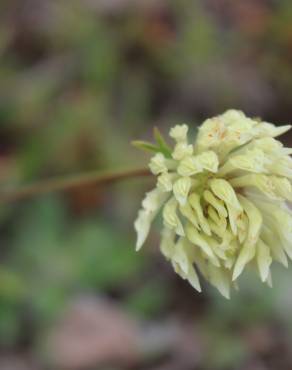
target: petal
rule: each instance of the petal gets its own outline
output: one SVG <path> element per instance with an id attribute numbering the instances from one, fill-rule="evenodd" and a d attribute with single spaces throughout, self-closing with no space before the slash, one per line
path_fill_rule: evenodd
<path id="1" fill-rule="evenodd" d="M 274 259 L 282 264 L 287 268 L 288 266 L 288 260 L 286 255 L 282 246 L 282 244 L 278 236 L 273 232 L 265 225 L 264 226 L 261 235 L 262 240 L 269 246 L 273 259 Z"/>
<path id="2" fill-rule="evenodd" d="M 211 218 L 209 221 L 209 225 L 212 232 L 221 238 L 223 238 L 226 231 L 226 228 L 218 225 L 219 224 L 216 224 Z"/>
<path id="3" fill-rule="evenodd" d="M 287 200 L 292 201 L 292 189 L 290 181 L 288 179 L 281 177 L 274 176 L 270 176 L 270 178 L 275 189 L 275 193 L 282 198 Z"/>
<path id="4" fill-rule="evenodd" d="M 226 257 L 224 248 L 222 248 L 218 241 L 213 237 L 210 237 L 205 235 L 204 238 L 205 240 L 211 248 L 214 254 L 221 259 L 226 260 Z M 215 263 L 216 266 L 218 266 L 217 260 Z"/>
<path id="5" fill-rule="evenodd" d="M 166 194 L 159 189 L 155 188 L 149 192 L 147 192 L 145 197 L 142 202 L 142 206 L 144 209 L 153 213 L 157 212 L 161 207 L 167 198 L 169 194 Z"/>
<path id="6" fill-rule="evenodd" d="M 249 221 L 249 225 L 247 238 L 246 243 L 251 245 L 255 245 L 258 240 L 259 234 L 262 226 L 263 220 L 261 212 L 260 212 L 256 206 L 245 197 L 238 195 L 241 204 L 247 216 Z"/>
<path id="7" fill-rule="evenodd" d="M 267 172 L 266 165 L 271 162 L 265 155 L 263 151 L 257 148 L 253 148 L 255 149 L 248 150 L 243 154 L 239 155 L 235 155 L 231 156 L 229 160 L 220 168 L 219 173 L 222 176 L 236 170 L 242 170 L 250 172 L 258 173 Z"/>
<path id="8" fill-rule="evenodd" d="M 229 205 L 239 211 L 242 211 L 242 208 L 238 200 L 234 190 L 232 186 L 231 186 L 229 182 L 223 179 L 213 179 L 209 181 L 209 182 L 212 192 L 220 199 L 224 201 L 227 205 Z"/>
<path id="9" fill-rule="evenodd" d="M 231 185 L 235 187 L 241 187 L 250 188 L 254 187 L 261 191 L 264 194 L 269 198 L 272 199 L 279 199 L 279 198 L 275 192 L 275 187 L 270 177 L 262 174 L 248 174 L 250 175 L 246 175 L 234 178 L 230 180 Z"/>
<path id="10" fill-rule="evenodd" d="M 189 203 L 184 204 L 186 205 L 180 206 L 180 208 L 179 208 L 182 215 L 190 221 L 190 223 L 198 229 L 200 229 L 200 227 L 198 223 L 198 218 L 197 220 L 196 214 L 192 208 L 189 204 Z"/>
<path id="11" fill-rule="evenodd" d="M 246 240 L 248 232 L 249 227 L 248 226 L 248 219 L 245 213 L 241 213 L 237 219 L 237 223 L 238 237 L 239 243 L 242 244 Z"/>
<path id="12" fill-rule="evenodd" d="M 195 157 L 202 168 L 209 171 L 214 173 L 217 172 L 219 163 L 219 161 L 218 157 L 214 151 L 206 151 L 204 152 L 196 157 Z"/>
<path id="13" fill-rule="evenodd" d="M 166 204 L 163 209 L 163 215 L 164 225 L 169 228 L 175 230 L 178 235 L 183 236 L 185 235 L 183 227 L 181 222 L 178 217 L 176 212 L 178 204 L 175 198 L 173 196 Z"/>
<path id="14" fill-rule="evenodd" d="M 272 276 L 270 271 L 267 279 L 267 284 L 271 289 L 273 287 Z"/>
<path id="15" fill-rule="evenodd" d="M 253 148 L 257 148 L 262 150 L 265 153 L 270 155 L 274 154 L 281 155 L 285 154 L 285 149 L 283 148 L 283 144 L 279 141 L 271 137 L 265 137 L 257 139 L 256 139 L 250 144 Z"/>
<path id="16" fill-rule="evenodd" d="M 240 212 L 229 205 L 231 204 L 226 204 L 226 205 L 228 212 L 228 217 L 232 233 L 235 235 L 239 234 L 238 233 L 237 226 L 237 220 L 241 213 L 242 212 Z"/>
<path id="17" fill-rule="evenodd" d="M 222 137 L 226 134 L 226 128 L 224 122 L 219 117 L 216 117 L 205 120 L 199 128 L 196 142 L 195 147 L 196 151 L 199 152 L 206 149 L 211 148 L 215 148 L 219 146 L 222 141 Z"/>
<path id="18" fill-rule="evenodd" d="M 178 174 L 182 176 L 190 176 L 203 172 L 203 168 L 199 162 L 200 161 L 197 161 L 196 157 L 192 156 L 188 156 L 181 160 L 177 169 Z"/>
<path id="19" fill-rule="evenodd" d="M 178 173 L 182 176 L 191 176 L 198 173 L 203 172 L 203 169 L 214 173 L 217 172 L 219 163 L 218 157 L 214 151 L 206 151 L 202 153 L 195 156 L 188 156 L 183 159 L 180 163 L 178 169 Z"/>
<path id="20" fill-rule="evenodd" d="M 244 245 L 241 250 L 235 264 L 233 273 L 232 278 L 233 281 L 237 279 L 242 272 L 246 264 L 252 260 L 254 258 L 255 254 L 255 250 L 256 250 L 254 246 L 250 244 L 244 244 Z"/>
<path id="21" fill-rule="evenodd" d="M 137 251 L 142 247 L 149 233 L 151 224 L 156 215 L 167 198 L 167 194 L 156 188 L 151 191 L 147 193 L 142 203 L 142 209 L 139 211 L 137 219 L 134 223 L 134 227 L 137 233 L 137 237 L 136 248 Z"/>
<path id="22" fill-rule="evenodd" d="M 286 206 L 284 202 L 274 204 L 266 202 L 262 200 L 254 198 L 257 206 L 261 211 L 263 215 L 265 223 L 272 232 L 279 237 L 282 247 L 288 255 L 291 260 L 292 258 L 292 219 L 291 210 Z"/>
<path id="23" fill-rule="evenodd" d="M 167 165 L 166 164 L 166 160 L 165 156 L 161 153 L 156 153 L 151 159 L 149 165 L 149 167 L 151 171 L 154 175 L 157 175 L 168 171 Z"/>
<path id="24" fill-rule="evenodd" d="M 227 222 L 225 217 L 221 217 L 211 205 L 209 205 L 207 209 L 208 213 L 209 219 L 213 220 L 218 226 L 222 226 L 224 230 L 225 230 L 227 226 Z"/>
<path id="25" fill-rule="evenodd" d="M 188 273 L 190 264 L 191 264 L 188 258 L 188 256 L 184 247 L 184 242 L 185 238 L 181 237 L 176 244 L 174 250 L 173 254 L 171 259 L 179 266 L 181 271 L 185 274 L 187 275 Z"/>
<path id="26" fill-rule="evenodd" d="M 183 125 L 177 125 L 173 128 L 171 128 L 170 133 L 169 132 L 170 137 L 174 139 L 175 141 L 180 142 L 186 141 L 187 137 L 188 129 L 189 129 L 187 125 L 185 124 L 181 124 Z"/>
<path id="27" fill-rule="evenodd" d="M 217 210 L 218 214 L 225 218 L 228 216 L 227 212 L 224 206 L 224 202 L 221 200 L 220 200 L 213 195 L 213 193 L 208 190 L 205 190 L 203 194 L 205 200 L 209 203 Z"/>
<path id="28" fill-rule="evenodd" d="M 290 125 L 276 126 L 273 124 L 265 122 L 260 122 L 255 128 L 254 130 L 256 137 L 266 137 L 264 136 L 276 137 L 281 135 L 291 129 L 292 126 Z"/>
<path id="29" fill-rule="evenodd" d="M 208 223 L 208 221 L 205 217 L 203 213 L 203 210 L 200 201 L 200 197 L 198 194 L 194 193 L 193 193 L 189 196 L 188 200 L 192 208 L 195 210 L 197 218 L 199 222 L 199 224 L 202 229 L 207 235 L 211 235 L 211 232 L 210 227 Z"/>
<path id="30" fill-rule="evenodd" d="M 218 260 L 209 244 L 205 239 L 203 235 L 198 232 L 192 225 L 188 224 L 186 227 L 186 234 L 190 242 L 197 246 L 201 249 L 214 265 L 219 266 L 220 266 L 219 260 Z"/>
<path id="31" fill-rule="evenodd" d="M 274 156 L 273 161 L 267 167 L 269 171 L 273 174 L 280 176 L 286 177 L 290 179 L 292 179 L 292 159 L 290 156 L 286 155 L 276 155 L 278 156 Z"/>
<path id="32" fill-rule="evenodd" d="M 182 279 L 187 280 L 191 285 L 194 288 L 199 292 L 201 292 L 201 288 L 198 276 L 195 269 L 193 265 L 190 265 L 187 274 L 182 271 L 177 263 L 173 261 L 172 263 L 175 271 Z"/>
<path id="33" fill-rule="evenodd" d="M 178 242 L 175 247 L 176 252 L 172 259 L 172 263 L 175 270 L 182 278 L 188 280 L 191 285 L 198 291 L 201 292 L 201 288 L 198 276 L 196 271 L 193 265 L 193 260 L 195 257 L 196 253 L 194 253 L 195 249 L 191 243 L 185 238 L 180 238 Z"/>
<path id="34" fill-rule="evenodd" d="M 257 264 L 260 275 L 262 282 L 265 282 L 268 278 L 270 266 L 272 262 L 272 260 L 269 247 L 260 239 L 259 238 L 257 245 Z"/>
<path id="35" fill-rule="evenodd" d="M 175 147 L 173 153 L 172 152 L 172 157 L 176 160 L 181 160 L 185 157 L 191 156 L 193 153 L 193 146 L 188 144 L 184 142 L 179 142 Z"/>
<path id="36" fill-rule="evenodd" d="M 179 203 L 181 205 L 185 205 L 187 200 L 188 195 L 190 191 L 192 183 L 192 181 L 190 177 L 181 177 L 174 183 L 173 188 L 173 192 L 176 199 Z"/>
<path id="37" fill-rule="evenodd" d="M 243 112 L 239 110 L 231 109 L 229 109 L 221 115 L 221 117 L 227 126 L 231 126 L 237 123 L 238 122 L 243 120 L 247 118 Z"/>
<path id="38" fill-rule="evenodd" d="M 161 253 L 168 259 L 171 259 L 173 255 L 175 247 L 175 233 L 174 231 L 167 228 L 164 228 L 162 232 L 162 234 L 160 246 Z"/>
<path id="39" fill-rule="evenodd" d="M 173 186 L 172 182 L 174 178 L 175 175 L 167 173 L 162 173 L 158 178 L 157 184 L 157 188 L 164 192 L 168 192 L 172 191 Z"/>
<path id="40" fill-rule="evenodd" d="M 223 270 L 222 268 L 218 268 L 210 264 L 209 267 L 209 279 L 211 284 L 214 285 L 225 298 L 230 299 L 230 284 L 231 286 L 230 276 L 228 272 Z"/>
<path id="41" fill-rule="evenodd" d="M 188 275 L 187 273 L 186 277 L 192 287 L 196 289 L 198 292 L 202 292 L 199 279 L 196 271 L 193 265 L 191 265 L 190 267 L 189 265 Z"/>
<path id="42" fill-rule="evenodd" d="M 138 214 L 138 216 L 134 224 L 134 227 L 137 233 L 136 251 L 139 251 L 143 245 L 149 233 L 151 224 L 152 222 L 152 217 L 150 212 L 144 210 L 140 210 Z"/>

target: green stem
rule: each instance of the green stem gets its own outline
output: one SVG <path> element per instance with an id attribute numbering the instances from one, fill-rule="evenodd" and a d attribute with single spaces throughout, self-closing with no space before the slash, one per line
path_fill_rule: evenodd
<path id="1" fill-rule="evenodd" d="M 33 184 L 24 186 L 18 189 L 0 192 L 0 203 L 2 204 L 32 197 L 36 195 L 49 193 L 57 191 L 62 191 L 74 189 L 85 186 L 92 185 L 96 185 L 108 183 L 111 183 L 122 180 L 132 178 L 151 175 L 150 171 L 146 168 L 141 168 L 137 169 L 132 169 L 115 171 L 108 171 L 104 172 L 98 171 L 94 171 L 63 178 L 57 178 L 46 180 Z"/>

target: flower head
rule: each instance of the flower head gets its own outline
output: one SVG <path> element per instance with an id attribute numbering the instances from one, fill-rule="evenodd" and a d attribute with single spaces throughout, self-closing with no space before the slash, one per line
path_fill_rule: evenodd
<path id="1" fill-rule="evenodd" d="M 290 156 L 292 149 L 286 148 L 274 138 L 291 129 L 289 125 L 276 127 L 272 124 L 249 118 L 239 111 L 230 110 L 221 115 L 207 120 L 200 126 L 197 138 L 194 144 L 188 142 L 188 125 L 177 125 L 169 131 L 174 143 L 170 158 L 158 150 L 150 162 L 149 168 L 157 178 L 157 187 L 147 194 L 135 224 L 137 235 L 137 251 L 141 248 L 147 238 L 151 223 L 162 208 L 163 226 L 160 249 L 162 253 L 171 263 L 175 271 L 184 279 L 188 280 L 195 289 L 201 291 L 197 270 L 228 299 L 231 286 L 237 287 L 236 280 L 248 266 L 255 266 L 261 280 L 271 285 L 271 275 L 270 268 L 273 261 L 278 261 L 287 267 L 287 256 L 292 259 L 292 212 L 288 206 L 288 201 L 292 201 L 292 160 Z"/>

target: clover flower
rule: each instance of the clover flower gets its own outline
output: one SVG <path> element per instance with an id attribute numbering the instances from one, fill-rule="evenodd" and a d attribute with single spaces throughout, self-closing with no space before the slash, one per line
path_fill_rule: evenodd
<path id="1" fill-rule="evenodd" d="M 150 147 L 157 153 L 151 158 L 149 166 L 151 171 L 157 178 L 157 184 L 154 190 L 147 193 L 134 225 L 138 235 L 136 249 L 140 249 L 146 240 L 152 222 L 162 208 L 163 225 L 160 249 L 162 253 L 171 263 L 176 273 L 188 281 L 196 290 L 201 291 L 197 270 L 208 281 L 219 290 L 222 295 L 229 299 L 231 286 L 237 288 L 236 281 L 247 266 L 255 267 L 261 280 L 271 286 L 272 282 L 270 268 L 273 261 L 281 262 L 287 268 L 288 262 L 287 256 L 292 260 L 292 212 L 289 208 L 287 201 L 292 201 L 291 181 L 292 177 L 292 149 L 286 148 L 274 138 L 284 133 L 292 127 L 288 125 L 277 127 L 272 124 L 247 117 L 241 111 L 229 110 L 223 114 L 207 120 L 199 127 L 194 145 L 188 141 L 188 125 L 178 125 L 170 130 L 170 137 L 176 142 L 171 152 L 160 134 L 156 130 L 156 138 L 159 145 Z"/>

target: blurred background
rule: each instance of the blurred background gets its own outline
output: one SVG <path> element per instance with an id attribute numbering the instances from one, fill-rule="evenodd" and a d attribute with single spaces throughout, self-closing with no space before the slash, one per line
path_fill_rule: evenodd
<path id="1" fill-rule="evenodd" d="M 290 0 L 172 0 L 0 0 L 0 184 L 3 191 L 42 179 L 97 169 L 105 170 L 145 166 L 149 157 L 130 146 L 132 139 L 149 140 L 155 124 L 165 135 L 173 124 L 186 122 L 194 127 L 207 117 L 218 114 L 229 108 L 241 109 L 248 115 L 260 117 L 283 125 L 292 121 L 292 4 Z M 153 179 L 142 178 L 105 186 L 86 186 L 77 190 L 37 197 L 0 206 L 0 370 L 138 370 L 292 369 L 292 271 L 275 266 L 273 271 L 274 289 L 269 289 L 252 276 L 242 276 L 240 292 L 234 292 L 230 302 L 206 285 L 200 295 L 173 273 L 172 268 L 158 252 L 159 228 L 154 229 L 141 253 L 134 253 L 135 238 L 133 224 L 143 194 L 153 186 Z M 286 134 L 285 143 L 292 145 L 292 137 Z"/>

